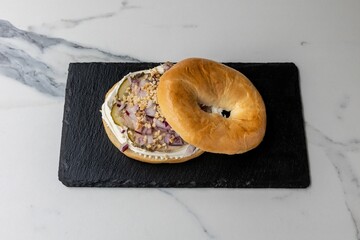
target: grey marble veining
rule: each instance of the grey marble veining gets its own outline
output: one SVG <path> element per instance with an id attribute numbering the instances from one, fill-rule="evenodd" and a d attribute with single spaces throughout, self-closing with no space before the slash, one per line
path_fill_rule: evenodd
<path id="1" fill-rule="evenodd" d="M 360 139 L 352 139 L 346 142 L 336 141 L 329 137 L 318 129 L 311 125 L 312 124 L 306 123 L 309 141 L 309 142 L 316 145 L 316 146 L 321 147 L 332 164 L 337 174 L 342 186 L 346 208 L 347 208 L 352 221 L 353 221 L 355 231 L 357 239 L 360 239 L 360 182 L 358 178 L 348 160 L 347 154 L 351 152 L 360 152 Z M 344 108 L 341 106 L 348 105 L 342 102 L 340 108 Z"/>
<path id="2" fill-rule="evenodd" d="M 167 190 L 160 188 L 158 190 L 163 193 L 167 195 L 172 198 L 175 202 L 184 208 L 189 216 L 190 217 L 194 219 L 198 223 L 201 228 L 203 232 L 206 236 L 206 239 L 216 239 L 216 238 L 213 233 L 211 233 L 203 223 L 201 219 L 194 211 L 194 210 L 187 205 L 172 193 L 171 190 Z"/>
<path id="3" fill-rule="evenodd" d="M 42 92 L 55 96 L 64 96 L 65 86 L 67 74 L 68 62 L 111 61 L 116 62 L 131 62 L 138 61 L 138 59 L 125 55 L 114 54 L 94 47 L 86 46 L 59 38 L 50 37 L 32 32 L 22 30 L 15 27 L 9 22 L 5 20 L 0 20 L 0 74 L 17 80 Z"/>
<path id="4" fill-rule="evenodd" d="M 61 29 L 69 29 L 77 27 L 77 26 L 86 22 L 91 22 L 91 21 L 104 19 L 111 18 L 116 16 L 124 11 L 128 10 L 141 8 L 140 6 L 129 4 L 128 0 L 124 0 L 120 2 L 120 6 L 114 11 L 105 12 L 94 15 L 87 16 L 78 18 L 65 19 L 61 19 L 57 21 L 48 23 L 42 23 L 41 26 L 29 26 L 28 29 L 30 31 L 35 31 L 38 29 L 50 31 Z"/>

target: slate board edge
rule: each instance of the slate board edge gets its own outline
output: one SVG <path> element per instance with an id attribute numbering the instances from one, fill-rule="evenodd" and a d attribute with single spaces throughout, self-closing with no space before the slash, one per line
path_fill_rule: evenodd
<path id="1" fill-rule="evenodd" d="M 63 163 L 67 161 L 62 161 L 65 151 L 65 136 L 68 130 L 67 126 L 68 122 L 66 119 L 67 113 L 66 115 L 67 109 L 67 107 L 70 103 L 69 104 L 70 98 L 67 96 L 72 93 L 69 89 L 70 82 L 69 79 L 69 74 L 66 83 L 65 94 L 64 107 L 62 125 L 61 143 L 60 148 L 59 163 L 58 176 L 58 180 L 60 181 L 66 186 L 70 187 L 71 185 L 66 181 L 65 177 L 66 165 L 65 167 Z M 77 63 L 70 63 L 68 69 L 68 73 L 69 73 L 72 67 L 72 66 Z"/>
<path id="2" fill-rule="evenodd" d="M 299 69 L 295 63 L 292 63 L 296 71 L 294 72 L 295 78 L 299 79 L 298 80 L 298 85 L 297 85 L 300 98 L 299 101 L 301 113 L 301 120 L 303 124 L 303 132 L 302 139 L 305 143 L 305 150 L 307 157 L 307 170 L 309 173 L 303 181 L 304 182 L 306 182 L 306 186 L 304 186 L 304 188 L 308 188 L 310 187 L 312 182 L 311 179 L 311 175 L 310 162 L 309 153 L 308 149 L 309 149 L 306 132 L 306 123 L 305 119 L 303 102 L 301 86 L 301 78 Z"/>
<path id="3" fill-rule="evenodd" d="M 58 178 L 65 186 L 70 187 L 91 187 L 104 188 L 102 187 L 111 188 L 198 188 L 196 189 L 203 188 L 220 188 L 239 189 L 243 188 L 254 189 L 270 189 L 268 188 L 277 189 L 305 189 L 310 186 L 310 182 L 306 185 L 300 185 L 302 186 L 297 185 L 296 186 L 297 182 L 292 182 L 285 183 L 282 185 L 273 186 L 272 184 L 266 185 L 251 186 L 242 184 L 236 185 L 231 184 L 227 185 L 222 183 L 216 184 L 218 183 L 201 183 L 197 182 L 196 184 L 184 183 L 153 184 L 145 183 L 133 183 L 130 181 L 119 181 L 115 185 L 113 181 L 109 182 L 102 182 L 94 183 L 90 184 L 85 182 L 81 182 L 69 181 L 64 178 Z M 298 181 L 298 182 L 303 183 L 303 181 Z"/>

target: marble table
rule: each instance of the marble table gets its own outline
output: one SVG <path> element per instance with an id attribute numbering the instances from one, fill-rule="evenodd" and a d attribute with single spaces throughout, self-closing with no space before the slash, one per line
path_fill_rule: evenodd
<path id="1" fill-rule="evenodd" d="M 355 239 L 360 239 L 360 113 L 360 0 L 303 1 L 263 0 L 249 1 L 190 0 L 171 2 L 163 0 L 145 1 L 87 1 L 1 0 L 0 5 L 0 204 L 0 239 L 246 239 Z M 261 62 L 293 62 L 299 67 L 311 173 L 311 187 L 304 189 L 128 189 L 67 188 L 58 181 L 57 176 L 61 134 L 65 87 L 69 62 L 177 61 L 190 56 L 204 57 L 220 61 Z"/>

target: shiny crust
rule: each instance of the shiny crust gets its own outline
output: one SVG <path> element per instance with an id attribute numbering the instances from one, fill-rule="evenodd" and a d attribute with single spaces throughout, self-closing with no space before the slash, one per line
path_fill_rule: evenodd
<path id="1" fill-rule="evenodd" d="M 135 152 L 130 149 L 128 149 L 125 151 L 121 153 L 125 154 L 127 157 L 143 162 L 156 164 L 161 163 L 179 163 L 187 161 L 197 157 L 204 153 L 204 151 L 200 150 L 197 151 L 191 155 L 186 157 L 182 157 L 177 159 L 173 158 L 163 159 L 158 159 L 141 155 Z M 105 131 L 109 139 L 116 148 L 121 149 L 121 144 L 108 126 L 106 122 L 102 119 L 105 130 Z M 107 95 L 114 89 L 116 84 L 107 92 L 107 93 L 105 97 L 106 100 Z"/>
<path id="2" fill-rule="evenodd" d="M 162 113 L 175 131 L 187 142 L 205 151 L 214 153 L 233 154 L 244 153 L 258 146 L 261 142 L 265 134 L 266 126 L 266 112 L 264 103 L 262 97 L 252 83 L 241 73 L 231 68 L 219 63 L 210 60 L 197 58 L 190 58 L 177 63 L 161 77 L 157 92 L 158 101 Z M 226 119 L 218 114 L 204 112 L 200 109 L 199 104 L 204 104 L 208 106 L 216 106 L 231 112 L 230 117 Z"/>

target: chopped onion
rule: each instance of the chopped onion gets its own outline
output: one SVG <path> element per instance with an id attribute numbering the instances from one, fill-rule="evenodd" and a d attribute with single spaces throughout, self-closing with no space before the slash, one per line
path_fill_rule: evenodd
<path id="1" fill-rule="evenodd" d="M 134 128 L 136 122 L 134 122 L 130 116 L 131 115 L 125 114 L 124 115 L 123 113 L 122 118 L 124 121 L 124 125 L 130 128 Z"/>
<path id="2" fill-rule="evenodd" d="M 120 111 L 126 107 L 126 104 L 125 103 L 120 101 L 116 101 L 116 104 L 118 108 L 118 111 Z"/>
<path id="3" fill-rule="evenodd" d="M 135 114 L 139 108 L 139 104 L 138 106 L 137 104 L 132 106 L 127 105 L 126 107 L 126 111 L 128 111 L 130 115 L 131 113 Z"/>
<path id="4" fill-rule="evenodd" d="M 184 143 L 181 137 L 175 137 L 173 142 L 171 143 L 170 144 L 170 145 L 175 146 L 180 146 L 184 145 Z"/>
<path id="5" fill-rule="evenodd" d="M 156 107 L 155 103 L 154 103 L 151 101 L 149 101 L 145 110 L 146 115 L 152 117 L 154 117 L 156 112 Z"/>
<path id="6" fill-rule="evenodd" d="M 148 144 L 152 144 L 153 142 L 153 136 L 151 135 L 147 135 L 147 142 Z"/>
<path id="7" fill-rule="evenodd" d="M 172 136 L 168 133 L 167 133 L 164 138 L 164 142 L 167 144 L 171 143 L 170 142 L 170 136 Z"/>
<path id="8" fill-rule="evenodd" d="M 134 134 L 135 142 L 137 145 L 142 146 L 146 144 L 145 140 L 144 142 L 144 137 L 143 135 L 136 132 Z"/>
<path id="9" fill-rule="evenodd" d="M 142 135 L 142 131 L 137 130 L 135 129 L 134 131 L 139 134 Z"/>
<path id="10" fill-rule="evenodd" d="M 139 93 L 138 91 L 137 96 L 143 98 L 147 96 L 147 92 L 143 90 L 139 90 Z"/>
<path id="11" fill-rule="evenodd" d="M 152 126 L 153 121 L 154 117 L 148 116 L 146 116 L 146 121 Z"/>
<path id="12" fill-rule="evenodd" d="M 166 121 L 162 122 L 157 119 L 154 119 L 155 123 L 157 127 L 165 130 L 169 130 L 171 129 L 169 124 L 165 124 Z"/>
<path id="13" fill-rule="evenodd" d="M 126 115 L 128 115 L 132 123 L 133 127 L 136 127 L 138 124 L 138 120 L 135 114 L 137 111 L 139 107 L 138 105 L 135 105 L 131 107 L 128 105 L 126 108 Z"/>
<path id="14" fill-rule="evenodd" d="M 164 63 L 161 65 L 163 67 L 164 71 L 166 71 L 170 69 L 173 65 L 172 63 L 168 62 Z"/>
<path id="15" fill-rule="evenodd" d="M 129 114 L 129 118 L 131 119 L 134 124 L 136 124 L 138 122 L 137 119 L 136 115 L 134 113 L 130 113 L 132 114 Z"/>
<path id="16" fill-rule="evenodd" d="M 145 112 L 147 116 L 154 117 L 156 112 L 157 111 L 153 108 L 155 107 L 149 107 L 145 109 Z"/>
<path id="17" fill-rule="evenodd" d="M 131 82 L 133 85 L 137 85 L 139 83 L 140 79 L 138 77 L 137 79 L 135 75 L 132 79 L 131 77 Z"/>
<path id="18" fill-rule="evenodd" d="M 120 146 L 120 151 L 123 152 L 127 150 L 129 146 L 127 143 L 125 143 Z"/>
<path id="19" fill-rule="evenodd" d="M 142 88 L 148 81 L 145 79 L 141 79 L 139 83 L 139 87 Z"/>
<path id="20" fill-rule="evenodd" d="M 136 84 L 132 84 L 131 87 L 132 94 L 133 92 L 136 96 L 139 92 L 140 90 L 140 86 L 139 88 L 137 82 Z"/>
<path id="21" fill-rule="evenodd" d="M 152 129 L 151 128 L 147 128 L 145 127 L 143 128 L 141 133 L 144 134 L 148 135 L 152 134 Z"/>
<path id="22" fill-rule="evenodd" d="M 187 148 L 186 149 L 185 154 L 188 155 L 192 154 L 195 150 L 197 148 L 194 146 L 189 144 Z"/>
<path id="23" fill-rule="evenodd" d="M 154 102 L 150 100 L 149 102 L 148 100 L 147 108 L 152 107 L 150 106 L 154 107 L 155 106 Z"/>

